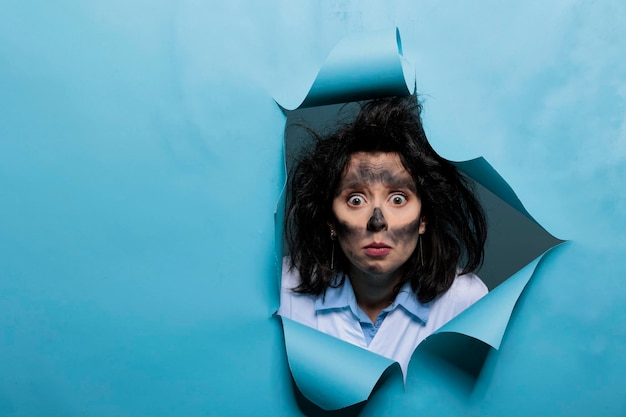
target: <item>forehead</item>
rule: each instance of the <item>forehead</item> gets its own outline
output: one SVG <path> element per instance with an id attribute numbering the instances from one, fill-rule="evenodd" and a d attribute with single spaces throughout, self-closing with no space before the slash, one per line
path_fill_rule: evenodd
<path id="1" fill-rule="evenodd" d="M 360 186 L 372 183 L 382 183 L 389 186 L 404 187 L 415 191 L 415 182 L 410 174 L 403 165 L 399 156 L 397 153 L 381 152 L 374 153 L 362 152 L 357 152 L 352 155 L 343 173 L 338 190 Z"/>

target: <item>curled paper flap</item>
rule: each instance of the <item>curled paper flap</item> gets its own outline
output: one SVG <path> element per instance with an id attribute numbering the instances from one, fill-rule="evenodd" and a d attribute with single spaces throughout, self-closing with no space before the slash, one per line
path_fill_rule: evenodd
<path id="1" fill-rule="evenodd" d="M 531 220 L 536 223 L 534 219 L 528 212 L 523 205 L 510 186 L 506 182 L 493 168 L 484 158 L 480 157 L 476 159 L 455 163 L 456 166 L 477 182 L 496 195 L 510 206 Z"/>
<path id="2" fill-rule="evenodd" d="M 346 37 L 336 45 L 324 62 L 306 96 L 303 98 L 290 92 L 283 97 L 275 97 L 276 102 L 283 108 L 287 110 L 370 99 L 381 97 L 409 95 L 413 93 L 415 84 L 414 67 L 403 58 L 399 31 L 397 29 L 355 33 Z"/>
<path id="3" fill-rule="evenodd" d="M 400 373 L 398 364 L 391 360 L 311 328 L 288 319 L 282 317 L 289 365 L 295 382 L 301 393 L 310 401 L 325 410 L 336 410 L 357 404 L 367 400 L 373 389 L 385 371 L 394 365 Z"/>
<path id="4" fill-rule="evenodd" d="M 469 309 L 443 326 L 430 337 L 434 338 L 440 333 L 454 333 L 469 336 L 498 350 L 515 305 L 521 294 L 533 275 L 542 255 L 519 271 L 477 302 Z"/>
<path id="5" fill-rule="evenodd" d="M 552 236 L 530 215 L 509 185 L 484 158 L 480 157 L 472 160 L 460 162 L 454 162 L 454 165 L 473 181 L 475 191 L 487 216 L 489 230 L 485 250 L 485 262 L 477 273 L 488 287 L 492 290 L 551 248 L 563 241 Z"/>
<path id="6" fill-rule="evenodd" d="M 513 311 L 523 291 L 535 273 L 545 255 L 543 254 L 465 311 L 422 342 L 412 356 L 407 377 L 407 384 L 418 384 L 426 382 L 447 392 L 450 399 L 460 403 L 469 399 L 476 387 L 490 349 L 498 349 L 508 326 Z"/>

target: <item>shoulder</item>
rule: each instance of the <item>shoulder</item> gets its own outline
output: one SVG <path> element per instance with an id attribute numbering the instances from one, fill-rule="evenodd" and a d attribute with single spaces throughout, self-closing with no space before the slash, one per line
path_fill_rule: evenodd
<path id="1" fill-rule="evenodd" d="M 467 274 L 457 275 L 451 287 L 448 291 L 452 297 L 465 300 L 472 304 L 488 293 L 488 289 L 481 279 L 475 273 L 469 273 Z"/>
<path id="2" fill-rule="evenodd" d="M 432 309 L 440 312 L 446 315 L 455 316 L 473 304 L 488 293 L 488 289 L 481 279 L 474 273 L 457 275 L 451 287 L 444 293 L 432 302 Z"/>
<path id="3" fill-rule="evenodd" d="M 294 289 L 300 285 L 301 281 L 300 275 L 298 270 L 292 263 L 289 257 L 283 257 L 280 301 L 280 306 L 277 313 L 281 316 L 312 326 L 315 319 L 315 301 L 316 297 L 310 294 L 295 293 Z"/>
<path id="4" fill-rule="evenodd" d="M 301 284 L 301 278 L 298 270 L 293 264 L 290 257 L 283 257 L 282 266 L 281 290 L 286 289 L 292 290 L 297 287 Z"/>

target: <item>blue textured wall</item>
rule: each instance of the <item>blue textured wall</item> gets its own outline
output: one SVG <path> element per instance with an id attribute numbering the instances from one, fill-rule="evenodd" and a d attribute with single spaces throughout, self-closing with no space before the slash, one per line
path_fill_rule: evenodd
<path id="1" fill-rule="evenodd" d="M 626 218 L 626 62 L 625 7 L 621 1 L 521 2 L 501 6 L 500 2 L 369 1 L 229 2 L 204 1 L 68 1 L 47 2 L 0 0 L 0 416 L 45 416 L 300 415 L 292 393 L 279 323 L 269 317 L 277 305 L 274 257 L 274 208 L 284 180 L 282 161 L 284 116 L 272 100 L 273 91 L 310 82 L 331 47 L 348 32 L 399 26 L 406 56 L 417 65 L 417 90 L 425 94 L 425 121 L 433 146 L 448 159 L 463 160 L 483 155 L 513 188 L 530 213 L 552 234 L 571 241 L 547 256 L 517 306 L 500 351 L 491 355 L 471 400 L 459 399 L 427 378 L 403 392 L 395 387 L 382 387 L 365 409 L 364 415 L 505 415 L 620 416 L 625 414 L 626 352 L 624 265 Z"/>

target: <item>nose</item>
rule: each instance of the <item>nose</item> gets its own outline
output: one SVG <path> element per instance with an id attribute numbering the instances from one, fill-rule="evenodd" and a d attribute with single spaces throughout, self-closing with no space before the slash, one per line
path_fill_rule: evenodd
<path id="1" fill-rule="evenodd" d="M 387 223 L 380 208 L 375 208 L 367 224 L 367 230 L 373 232 L 378 232 L 387 229 Z"/>

